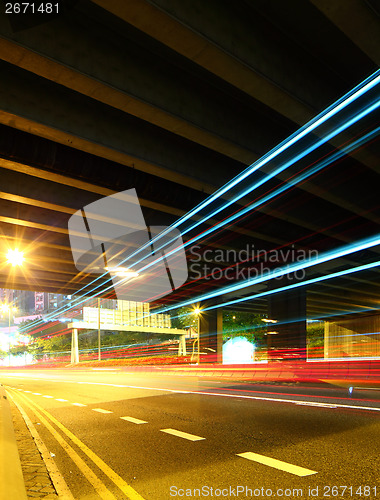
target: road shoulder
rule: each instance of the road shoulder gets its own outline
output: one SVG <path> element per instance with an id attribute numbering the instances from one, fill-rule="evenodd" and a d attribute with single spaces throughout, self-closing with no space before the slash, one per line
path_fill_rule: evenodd
<path id="1" fill-rule="evenodd" d="M 9 398 L 11 408 L 15 434 L 20 458 L 22 471 L 26 488 L 27 498 L 40 498 L 46 500 L 63 500 L 64 497 L 58 495 L 48 469 L 40 451 L 42 441 L 37 445 L 39 437 L 35 428 L 34 429 L 33 436 L 24 418 L 15 404 L 13 400 Z"/>

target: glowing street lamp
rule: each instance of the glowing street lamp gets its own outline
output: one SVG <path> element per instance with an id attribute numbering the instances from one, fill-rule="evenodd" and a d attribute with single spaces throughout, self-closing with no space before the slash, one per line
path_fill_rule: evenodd
<path id="1" fill-rule="evenodd" d="M 7 260 L 8 263 L 14 267 L 17 266 L 21 266 L 24 260 L 24 254 L 23 252 L 18 250 L 19 249 L 9 249 L 6 256 Z"/>

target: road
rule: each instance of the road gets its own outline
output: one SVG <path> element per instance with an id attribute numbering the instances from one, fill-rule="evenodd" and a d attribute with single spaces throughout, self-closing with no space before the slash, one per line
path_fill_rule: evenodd
<path id="1" fill-rule="evenodd" d="M 331 386 L 263 385 L 196 378 L 188 376 L 170 376 L 122 370 L 72 370 L 45 369 L 22 371 L 0 371 L 0 380 L 6 387 L 9 394 L 24 408 L 51 454 L 75 499 L 92 499 L 103 498 L 160 500 L 187 498 L 380 498 L 379 457 L 380 427 L 380 400 L 377 392 L 355 392 L 350 399 L 346 389 Z"/>

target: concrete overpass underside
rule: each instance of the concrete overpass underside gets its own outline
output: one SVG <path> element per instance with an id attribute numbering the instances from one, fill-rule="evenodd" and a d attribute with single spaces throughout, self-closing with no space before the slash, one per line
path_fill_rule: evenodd
<path id="1" fill-rule="evenodd" d="M 284 3 L 273 0 L 181 0 L 82 0 L 66 6 L 58 16 L 25 27 L 19 19 L 0 14 L 0 252 L 5 255 L 8 248 L 19 246 L 25 251 L 26 265 L 20 269 L 11 269 L 4 262 L 0 267 L 0 287 L 75 294 L 93 279 L 93 275 L 80 272 L 74 266 L 68 234 L 68 218 L 85 205 L 110 194 L 135 187 L 148 225 L 170 225 L 378 69 L 380 58 L 379 3 L 374 0 L 293 0 Z M 342 158 L 220 230 L 198 240 L 197 256 L 188 248 L 189 278 L 184 286 L 160 302 L 175 303 L 224 286 L 228 280 L 199 277 L 199 264 L 206 265 L 207 272 L 236 265 L 233 258 L 220 263 L 216 251 L 253 249 L 268 252 L 284 249 L 321 254 L 378 234 L 379 145 L 374 135 L 369 143 Z M 379 271 L 373 269 L 359 274 L 352 274 L 307 287 L 307 315 L 322 317 L 337 313 L 374 311 L 379 305 Z M 308 279 L 376 261 L 379 254 L 377 247 L 327 261 L 309 271 Z M 233 205 L 233 212 L 289 182 L 299 172 L 297 163 Z M 345 141 L 352 141 L 357 133 L 376 129 L 379 117 L 372 113 L 361 129 L 331 141 L 321 154 L 341 149 Z M 267 290 L 267 282 L 224 295 L 220 300 L 227 301 Z M 222 212 L 206 220 L 184 238 L 191 238 L 221 221 L 226 215 Z M 244 310 L 267 311 L 266 297 L 233 306 Z"/>

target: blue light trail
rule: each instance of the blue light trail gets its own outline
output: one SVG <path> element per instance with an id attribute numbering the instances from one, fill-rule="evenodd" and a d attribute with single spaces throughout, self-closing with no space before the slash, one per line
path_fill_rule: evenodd
<path id="1" fill-rule="evenodd" d="M 250 286 L 257 284 L 295 272 L 301 269 L 305 269 L 319 264 L 352 254 L 361 250 L 372 248 L 380 244 L 380 234 L 372 238 L 367 239 L 354 244 L 345 245 L 337 250 L 326 252 L 320 256 L 305 261 L 301 261 L 273 271 L 256 278 L 220 288 L 219 290 L 201 295 L 176 305 L 158 309 L 156 312 L 161 313 L 181 307 L 208 300 L 234 291 L 241 290 Z"/>
<path id="2" fill-rule="evenodd" d="M 220 188 L 212 195 L 174 223 L 161 233 L 152 239 L 150 243 L 143 246 L 135 253 L 140 252 L 165 235 L 172 229 L 178 227 L 225 194 L 245 179 L 305 137 L 361 97 L 374 88 L 380 83 L 380 69 L 365 80 L 302 127 L 296 132 L 244 170 L 244 171 Z M 352 118 L 310 147 L 270 174 L 258 183 L 254 184 L 234 197 L 221 207 L 186 229 L 185 233 L 189 231 L 234 203 L 259 186 L 310 152 L 335 136 L 377 108 L 380 104 L 379 100 L 362 110 Z M 280 187 L 273 193 L 259 200 L 254 204 L 244 208 L 229 218 L 196 237 L 198 239 L 220 228 L 258 206 L 283 192 L 295 183 L 300 182 L 328 164 L 325 159 L 316 166 L 292 180 L 285 186 Z M 364 137 L 374 137 L 375 131 L 360 139 L 340 152 L 334 153 L 330 158 L 330 162 L 335 160 L 344 154 L 350 152 L 364 142 Z M 76 293 L 81 293 L 92 284 L 104 277 L 108 273 L 104 273 Z M 76 300 L 74 307 L 78 307 L 85 302 L 86 298 Z M 69 308 L 63 308 L 53 313 L 52 317 L 56 317 Z M 90 291 L 95 294 L 100 292 L 100 284 Z M 250 286 L 253 282 L 245 284 L 240 282 L 239 287 Z M 275 276 L 264 276 L 261 280 L 271 279 Z M 191 239 L 184 246 L 194 243 L 195 239 Z M 206 294 L 202 299 L 211 298 L 212 294 Z M 113 285 L 102 291 L 113 290 Z M 223 294 L 231 290 L 221 289 Z M 145 266 L 140 271 L 146 270 L 150 266 Z M 353 249 L 346 254 L 358 251 Z M 321 263 L 316 262 L 303 267 Z M 285 273 L 295 271 L 287 269 Z M 152 265 L 156 263 L 161 259 L 157 259 Z M 186 302 L 191 303 L 198 299 Z M 175 250 L 167 254 L 175 253 Z M 330 257 L 329 260 L 336 257 Z"/>
<path id="3" fill-rule="evenodd" d="M 323 123 L 380 83 L 380 69 L 351 91 L 280 144 L 254 163 L 231 181 L 217 191 L 210 197 L 191 211 L 158 235 L 153 238 L 150 242 L 143 245 L 120 264 L 121 265 L 147 248 L 151 249 L 152 244 L 193 216 L 247 177 L 294 144 Z M 237 195 L 220 207 L 182 231 L 182 234 L 186 234 L 239 200 L 259 187 L 269 180 L 285 170 L 298 161 L 345 130 L 380 106 L 379 98 L 376 102 L 366 107 L 339 127 L 335 128 L 328 134 L 311 146 L 304 150 L 261 180 Z M 212 233 L 257 207 L 259 205 L 250 205 L 184 243 L 185 247 Z M 143 261 L 146 256 L 129 266 L 140 274 L 162 261 L 164 257 L 159 257 L 152 262 L 139 269 L 135 267 Z M 93 284 L 105 277 L 108 273 L 103 273 L 93 280 Z M 166 258 L 176 253 L 178 248 L 164 254 Z M 172 240 L 157 248 L 156 253 L 175 240 Z M 100 284 L 92 290 L 94 294 L 101 285 Z M 90 286 L 88 285 L 77 292 L 80 293 Z"/>

